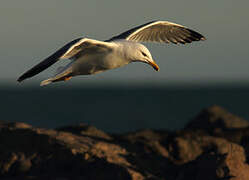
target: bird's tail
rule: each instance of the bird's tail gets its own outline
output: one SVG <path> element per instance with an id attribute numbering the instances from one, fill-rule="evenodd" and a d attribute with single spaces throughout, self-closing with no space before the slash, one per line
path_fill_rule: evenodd
<path id="1" fill-rule="evenodd" d="M 40 86 L 44 86 L 49 84 L 53 82 L 64 81 L 66 81 L 72 78 L 73 74 L 72 76 L 72 67 L 70 66 L 68 67 L 65 68 L 67 69 L 63 68 L 65 69 L 60 69 L 62 72 L 59 73 L 53 77 L 50 78 L 41 82 L 40 85 Z"/>
<path id="2" fill-rule="evenodd" d="M 52 78 L 48 78 L 50 79 L 45 80 L 40 83 L 40 86 L 44 86 L 49 84 L 53 82 L 53 79 Z"/>

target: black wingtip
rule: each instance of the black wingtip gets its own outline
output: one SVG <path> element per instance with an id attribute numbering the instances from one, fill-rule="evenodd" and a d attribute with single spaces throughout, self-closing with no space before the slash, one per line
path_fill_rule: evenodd
<path id="1" fill-rule="evenodd" d="M 27 77 L 26 78 L 24 73 L 23 75 L 18 78 L 17 81 L 20 83 L 26 79 Z"/>
<path id="2" fill-rule="evenodd" d="M 193 41 L 203 41 L 207 39 L 201 34 L 191 29 L 187 28 L 186 28 L 189 32 L 192 37 L 194 38 Z"/>
<path id="3" fill-rule="evenodd" d="M 20 76 L 17 80 L 19 83 L 23 81 L 28 78 L 32 77 L 34 75 L 33 71 L 33 67 L 32 69 L 26 72 Z"/>
<path id="4" fill-rule="evenodd" d="M 16 80 L 19 82 L 19 83 L 23 81 L 24 79 L 20 77 Z"/>

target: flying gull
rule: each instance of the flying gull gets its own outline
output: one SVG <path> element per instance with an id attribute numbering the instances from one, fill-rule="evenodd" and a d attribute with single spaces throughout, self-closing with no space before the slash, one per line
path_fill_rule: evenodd
<path id="1" fill-rule="evenodd" d="M 58 68 L 56 74 L 52 77 L 41 82 L 41 86 L 54 82 L 62 81 L 66 81 L 77 75 L 87 75 L 99 73 L 111 69 L 117 68 L 128 64 L 132 62 L 141 62 L 149 64 L 157 71 L 159 71 L 159 67 L 153 59 L 149 50 L 139 42 L 153 42 L 181 44 L 190 43 L 193 41 L 205 40 L 205 37 L 199 33 L 181 25 L 166 21 L 153 21 L 136 27 L 124 32 L 105 41 L 101 41 L 87 38 L 79 38 L 72 41 L 67 44 L 38 64 L 26 72 L 18 78 L 18 83 L 28 78 L 32 77 L 46 69 L 61 59 L 69 59 L 71 60 L 66 66 Z"/>

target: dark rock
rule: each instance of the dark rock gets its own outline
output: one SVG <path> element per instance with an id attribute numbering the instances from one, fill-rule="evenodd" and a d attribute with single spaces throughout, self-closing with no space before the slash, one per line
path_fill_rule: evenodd
<path id="1" fill-rule="evenodd" d="M 75 179 L 79 178 L 88 179 L 97 179 L 100 177 L 104 179 L 129 179 L 131 176 L 128 167 L 126 170 L 121 164 L 127 164 L 126 160 L 121 155 L 127 153 L 124 149 L 113 144 L 109 144 L 105 142 L 95 140 L 88 137 L 82 137 L 69 133 L 52 130 L 48 130 L 36 128 L 32 128 L 31 126 L 18 123 L 14 123 L 12 124 L 6 124 L 1 126 L 0 133 L 0 177 L 26 176 L 58 178 L 62 177 L 68 179 Z M 114 174 L 110 173 L 111 171 L 118 172 Z M 109 149 L 110 154 L 106 153 Z"/>
<path id="2" fill-rule="evenodd" d="M 243 137 L 241 141 L 241 145 L 244 147 L 246 155 L 246 159 L 248 159 L 246 161 L 249 165 L 249 135 L 247 135 Z"/>
<path id="3" fill-rule="evenodd" d="M 181 179 L 181 177 L 188 179 L 215 179 L 233 177 L 243 180 L 249 175 L 249 167 L 246 161 L 245 152 L 243 147 L 237 144 L 231 143 L 224 139 L 208 136 L 198 136 L 190 138 L 182 136 L 177 135 L 167 146 L 169 150 L 169 159 L 173 162 L 182 166 L 181 172 L 179 175 L 178 179 Z M 225 157 L 220 160 L 220 159 L 223 155 Z"/>
<path id="4" fill-rule="evenodd" d="M 229 129 L 244 128 L 249 127 L 249 123 L 248 121 L 238 117 L 228 112 L 224 109 L 216 105 L 215 105 L 205 109 L 194 118 L 191 122 L 187 124 L 186 129 L 203 129 L 208 131 L 212 131 L 215 129 Z"/>
<path id="5" fill-rule="evenodd" d="M 56 129 L 59 131 L 62 131 L 69 132 L 73 134 L 87 136 L 95 138 L 106 139 L 106 140 L 110 140 L 113 138 L 106 133 L 100 130 L 93 126 L 88 125 L 81 123 L 82 124 L 72 126 L 68 126 Z"/>
<path id="6" fill-rule="evenodd" d="M 181 131 L 181 133 L 185 132 L 187 130 L 195 134 L 196 134 L 198 130 L 207 135 L 223 138 L 231 142 L 236 143 L 243 146 L 244 147 L 246 152 L 247 162 L 249 162 L 249 152 L 248 148 L 249 140 L 247 137 L 249 137 L 249 122 L 230 113 L 220 107 L 215 105 L 203 110 L 199 115 L 198 115 L 189 123 L 187 125 L 184 131 Z"/>
<path id="7" fill-rule="evenodd" d="M 186 180 L 190 179 L 215 180 L 247 180 L 249 176 L 248 156 L 249 158 L 249 131 L 248 122 L 235 116 L 216 106 L 214 106 L 205 110 L 184 129 L 175 132 L 152 130 L 144 130 L 123 134 L 108 134 L 94 127 L 83 124 L 65 127 L 54 130 L 48 129 L 36 128 L 24 123 L 0 123 L 0 180 L 15 180 L 20 179 L 37 180 L 46 179 L 51 180 L 108 179 L 120 179 L 173 180 Z"/>
<path id="8" fill-rule="evenodd" d="M 249 128 L 243 128 L 239 129 L 233 129 L 229 130 L 231 129 L 223 130 L 216 130 L 209 134 L 216 137 L 221 137 L 231 142 L 238 143 L 236 144 L 241 144 L 242 146 L 242 142 L 244 138 L 249 136 Z"/>
<path id="9" fill-rule="evenodd" d="M 131 146 L 131 148 L 136 148 L 140 147 L 144 150 L 143 151 L 150 153 L 155 153 L 161 156 L 168 157 L 168 150 L 160 144 L 160 142 L 161 140 L 167 138 L 170 133 L 166 131 L 156 131 L 150 130 L 146 129 L 148 130 L 141 130 L 136 132 L 123 134 L 124 135 L 115 136 L 118 140 L 120 145 L 124 145 L 125 147 L 129 146 L 127 147 Z"/>

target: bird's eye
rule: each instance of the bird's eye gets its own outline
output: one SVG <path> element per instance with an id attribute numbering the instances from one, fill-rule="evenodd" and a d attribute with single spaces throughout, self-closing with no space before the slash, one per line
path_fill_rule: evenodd
<path id="1" fill-rule="evenodd" d="M 146 55 L 144 52 L 141 52 L 143 56 L 147 57 L 147 53 Z"/>

